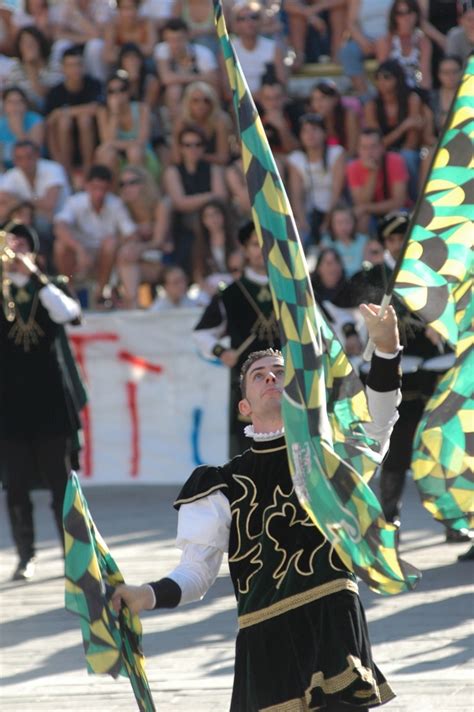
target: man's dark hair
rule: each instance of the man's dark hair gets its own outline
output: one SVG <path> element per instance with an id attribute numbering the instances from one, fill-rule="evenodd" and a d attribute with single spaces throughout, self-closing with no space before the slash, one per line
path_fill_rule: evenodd
<path id="1" fill-rule="evenodd" d="M 62 61 L 63 61 L 68 57 L 78 57 L 83 58 L 83 47 L 80 45 L 76 44 L 65 49 L 63 53 L 62 54 Z"/>
<path id="2" fill-rule="evenodd" d="M 188 26 L 186 22 L 180 18 L 171 18 L 163 25 L 162 30 L 162 35 L 168 30 L 174 32 L 183 31 L 188 33 Z"/>
<path id="3" fill-rule="evenodd" d="M 186 124 L 179 132 L 177 138 L 180 145 L 183 138 L 186 134 L 190 133 L 194 134 L 199 137 L 203 145 L 206 143 L 207 139 L 205 132 L 201 128 L 201 127 L 195 124 Z"/>
<path id="4" fill-rule="evenodd" d="M 39 156 L 40 152 L 40 147 L 33 141 L 29 139 L 22 139 L 24 140 L 17 141 L 14 146 L 14 150 L 21 148 L 27 147 L 32 148 Z"/>
<path id="5" fill-rule="evenodd" d="M 246 245 L 255 231 L 255 226 L 253 221 L 248 221 L 239 229 L 238 234 L 238 240 L 242 246 Z"/>
<path id="6" fill-rule="evenodd" d="M 107 166 L 100 164 L 96 164 L 91 167 L 87 175 L 86 180 L 87 182 L 91 181 L 95 179 L 100 180 L 111 183 L 113 177 L 111 170 Z"/>
<path id="7" fill-rule="evenodd" d="M 249 370 L 254 363 L 262 358 L 271 357 L 278 357 L 283 359 L 283 355 L 281 351 L 271 348 L 255 351 L 250 353 L 242 365 L 239 379 L 242 398 L 246 398 L 246 377 Z"/>

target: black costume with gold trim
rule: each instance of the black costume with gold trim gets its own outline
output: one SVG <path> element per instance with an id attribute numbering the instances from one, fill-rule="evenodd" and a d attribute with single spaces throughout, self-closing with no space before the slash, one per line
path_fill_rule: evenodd
<path id="1" fill-rule="evenodd" d="M 72 457 L 77 457 L 78 446 L 78 433 L 81 427 L 79 412 L 86 402 L 86 395 L 71 352 L 63 324 L 54 321 L 40 299 L 40 291 L 46 286 L 32 277 L 23 287 L 10 284 L 6 298 L 10 307 L 14 309 L 14 319 L 10 322 L 5 314 L 3 301 L 5 297 L 0 295 L 0 477 L 7 491 L 7 507 L 13 536 L 21 562 L 29 561 L 35 554 L 32 501 L 28 492 L 34 487 L 47 486 L 52 492 L 52 510 L 62 542 L 62 505 Z M 66 279 L 55 279 L 55 286 L 67 294 Z"/>
<path id="2" fill-rule="evenodd" d="M 280 348 L 279 332 L 273 309 L 270 287 L 266 284 L 257 283 L 244 275 L 214 296 L 195 328 L 195 331 L 212 330 L 225 322 L 225 330 L 220 336 L 228 335 L 230 339 L 230 348 L 240 351 L 238 362 L 231 370 L 229 427 L 230 437 L 230 456 L 240 453 L 249 445 L 243 433 L 244 426 L 250 421 L 243 420 L 239 415 L 237 405 L 241 398 L 239 380 L 241 366 L 251 352 L 271 347 Z"/>
<path id="3" fill-rule="evenodd" d="M 329 543 L 311 521 L 298 502 L 289 470 L 284 436 L 266 441 L 254 441 L 251 448 L 222 467 L 203 466 L 195 470 L 181 491 L 175 504 L 176 508 L 220 491 L 228 498 L 232 516 L 229 541 L 229 567 L 238 606 L 239 631 L 236 644 L 235 678 L 230 712 L 284 711 L 289 712 L 323 709 L 331 701 L 344 702 L 364 709 L 386 702 L 394 696 L 383 676 L 372 661 L 365 616 L 358 597 L 355 577 L 345 567 Z"/>

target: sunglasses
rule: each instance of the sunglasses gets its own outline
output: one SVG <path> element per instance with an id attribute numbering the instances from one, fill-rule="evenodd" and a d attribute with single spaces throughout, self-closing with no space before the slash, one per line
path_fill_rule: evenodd
<path id="1" fill-rule="evenodd" d="M 187 148 L 195 148 L 202 147 L 204 143 L 200 142 L 181 142 L 181 146 Z"/>
<path id="2" fill-rule="evenodd" d="M 124 93 L 128 90 L 124 87 L 120 87 L 122 88 L 108 88 L 106 93 L 110 95 Z"/>
<path id="3" fill-rule="evenodd" d="M 394 78 L 394 75 L 388 72 L 381 72 L 376 75 L 376 79 L 380 79 L 389 80 Z"/>
<path id="4" fill-rule="evenodd" d="M 240 22 L 247 21 L 257 21 L 260 19 L 260 15 L 257 13 L 252 13 L 248 14 L 239 16 L 236 17 L 236 21 Z"/>
<path id="5" fill-rule="evenodd" d="M 122 188 L 130 186 L 140 185 L 142 181 L 140 179 L 136 178 L 136 179 L 123 180 L 119 182 L 119 187 Z"/>
<path id="6" fill-rule="evenodd" d="M 191 101 L 193 102 L 191 103 L 203 103 L 210 104 L 211 102 L 210 98 L 208 97 L 192 97 Z"/>
<path id="7" fill-rule="evenodd" d="M 415 11 L 408 9 L 406 10 L 396 10 L 395 13 L 396 16 L 407 16 L 413 13 Z"/>

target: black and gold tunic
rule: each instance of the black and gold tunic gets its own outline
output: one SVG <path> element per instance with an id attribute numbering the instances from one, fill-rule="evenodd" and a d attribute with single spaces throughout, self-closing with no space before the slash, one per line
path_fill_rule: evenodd
<path id="1" fill-rule="evenodd" d="M 203 466 L 195 470 L 181 491 L 175 504 L 177 508 L 219 491 L 228 499 L 231 513 L 228 557 L 229 567 L 238 606 L 239 630 L 236 646 L 235 676 L 231 712 L 283 711 L 288 712 L 323 709 L 331 699 L 362 707 L 376 706 L 392 698 L 393 693 L 372 660 L 366 624 L 355 578 L 345 567 L 329 543 L 311 521 L 298 502 L 289 470 L 284 436 L 272 440 L 254 441 L 251 448 L 222 467 Z"/>

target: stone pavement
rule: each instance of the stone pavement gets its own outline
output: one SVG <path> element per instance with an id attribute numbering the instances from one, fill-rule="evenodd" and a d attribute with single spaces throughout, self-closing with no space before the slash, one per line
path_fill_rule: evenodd
<path id="1" fill-rule="evenodd" d="M 411 482 L 406 496 L 402 548 L 405 558 L 423 570 L 423 579 L 415 593 L 382 598 L 361 587 L 369 621 L 375 659 L 398 694 L 397 699 L 385 708 L 391 712 L 470 712 L 474 711 L 472 649 L 472 563 L 456 563 L 456 556 L 468 547 L 464 545 L 445 545 L 443 531 L 421 507 Z M 34 492 L 39 547 L 37 575 L 32 583 L 9 582 L 16 561 L 7 530 L 4 497 L 0 496 L 0 673 L 1 677 L 0 706 L 2 712 L 134 712 L 136 707 L 128 680 L 86 675 L 78 620 L 63 609 L 62 561 L 49 511 L 47 492 Z M 158 712 L 223 712 L 229 708 L 236 620 L 229 578 L 224 569 L 204 601 L 172 612 L 152 612 L 143 617 L 148 674 Z M 177 562 L 179 555 L 173 546 L 176 520 L 171 504 L 177 488 L 136 486 L 124 487 L 94 487 L 85 490 L 94 519 L 128 581 L 137 583 L 165 575 Z"/>

